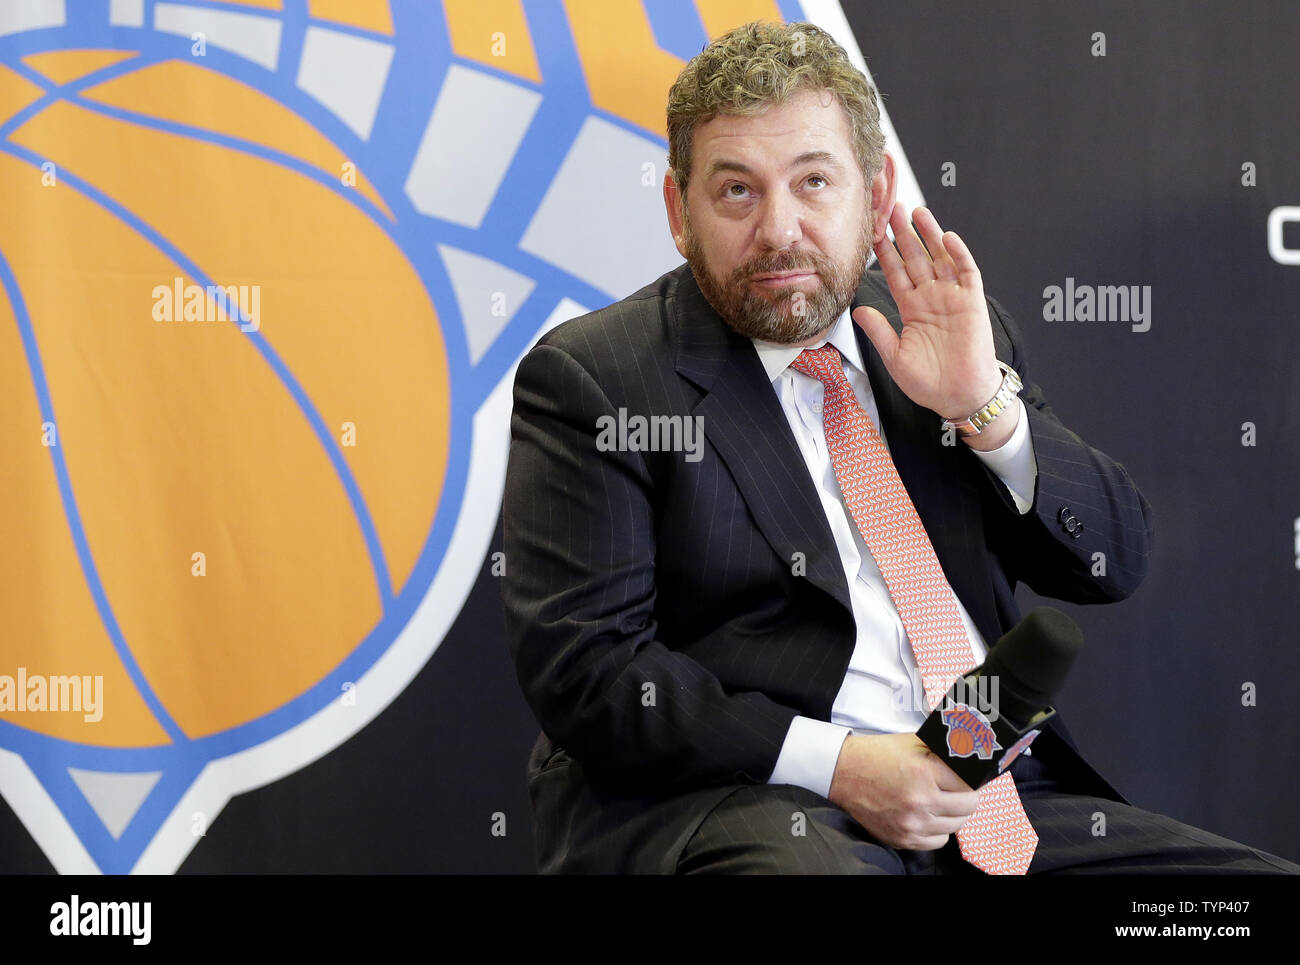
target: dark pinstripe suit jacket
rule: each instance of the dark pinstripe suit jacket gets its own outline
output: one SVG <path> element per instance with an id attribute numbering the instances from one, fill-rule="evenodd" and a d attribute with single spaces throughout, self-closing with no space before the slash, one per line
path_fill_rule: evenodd
<path id="1" fill-rule="evenodd" d="M 854 645 L 855 631 L 844 572 L 813 483 L 752 344 L 719 319 L 685 263 L 623 301 L 557 327 L 526 356 L 518 369 L 504 509 L 505 577 L 502 584 L 508 637 L 523 693 L 544 728 L 528 764 L 541 871 L 670 872 L 702 817 L 737 784 L 767 780 L 795 714 L 828 720 Z M 892 382 L 872 345 L 855 327 L 891 453 L 951 584 L 989 645 L 1019 620 L 1013 589 L 1022 581 L 1041 594 L 1079 603 L 1121 600 L 1135 589 L 1145 573 L 1151 530 L 1149 507 L 1122 467 L 1059 423 L 1026 371 L 1015 326 L 992 300 L 989 315 L 998 356 L 1019 371 L 1039 472 L 1033 509 L 1022 517 L 1004 486 L 964 444 L 943 446 L 938 416 L 912 403 Z M 603 451 L 597 444 L 599 419 L 622 415 L 700 417 L 705 438 L 701 459 L 676 451 Z M 1042 735 L 1033 750 L 1087 792 L 1123 799 L 1083 761 L 1059 725 Z M 902 328 L 881 273 L 867 271 L 853 303 L 873 305 Z M 1083 528 L 1069 534 L 1060 518 L 1066 506 Z M 1105 553 L 1105 576 L 1092 576 L 1095 552 Z"/>

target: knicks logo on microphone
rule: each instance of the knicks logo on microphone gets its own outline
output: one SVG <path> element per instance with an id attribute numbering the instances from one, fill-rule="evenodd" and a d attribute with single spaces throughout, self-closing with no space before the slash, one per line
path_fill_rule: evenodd
<path id="1" fill-rule="evenodd" d="M 941 718 L 947 729 L 946 746 L 952 756 L 963 758 L 975 755 L 982 760 L 990 760 L 995 752 L 1001 749 L 989 720 L 978 710 L 963 703 L 958 703 L 941 710 Z"/>

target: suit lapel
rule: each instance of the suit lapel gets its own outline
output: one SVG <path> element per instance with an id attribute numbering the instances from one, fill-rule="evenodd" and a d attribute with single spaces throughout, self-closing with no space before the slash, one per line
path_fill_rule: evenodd
<path id="1" fill-rule="evenodd" d="M 707 392 L 692 412 L 703 419 L 704 432 L 728 468 L 760 531 L 779 557 L 792 567 L 803 558 L 806 578 L 851 610 L 847 585 L 837 549 L 818 496 L 781 406 L 751 342 L 731 329 L 705 300 L 687 266 L 683 268 L 672 305 L 677 347 L 676 370 Z"/>

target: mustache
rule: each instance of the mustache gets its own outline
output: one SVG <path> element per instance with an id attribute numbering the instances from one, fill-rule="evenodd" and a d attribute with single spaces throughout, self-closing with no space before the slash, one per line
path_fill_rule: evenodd
<path id="1" fill-rule="evenodd" d="M 762 274 L 778 273 L 798 271 L 815 271 L 821 273 L 823 267 L 820 261 L 816 259 L 802 262 L 792 257 L 764 262 L 752 263 L 737 270 L 735 278 L 742 279 Z"/>

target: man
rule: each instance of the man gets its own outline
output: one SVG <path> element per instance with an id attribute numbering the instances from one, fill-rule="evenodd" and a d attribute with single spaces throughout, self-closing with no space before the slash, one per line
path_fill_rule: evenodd
<path id="1" fill-rule="evenodd" d="M 687 263 L 621 302 L 556 328 L 519 365 L 504 513 L 507 629 L 521 684 L 544 729 L 528 765 L 542 871 L 958 873 L 1082 870 L 1300 870 L 1284 861 L 1131 807 L 1081 759 L 1057 721 L 995 782 L 973 792 L 918 740 L 914 731 L 956 674 L 981 663 L 989 645 L 1018 622 L 1014 585 L 1077 603 L 1124 599 L 1143 580 L 1151 537 L 1150 509 L 1122 467 L 1063 428 L 1027 375 L 1016 328 L 986 296 L 972 254 L 924 208 L 914 213 L 919 238 L 895 200 L 895 163 L 884 150 L 874 90 L 827 35 L 810 25 L 747 24 L 714 42 L 684 69 L 669 95 L 670 171 L 663 186 L 670 228 Z M 1107 837 L 1094 837 L 1098 810 L 1108 817 Z M 873 247 L 884 272 L 865 271 Z"/>

